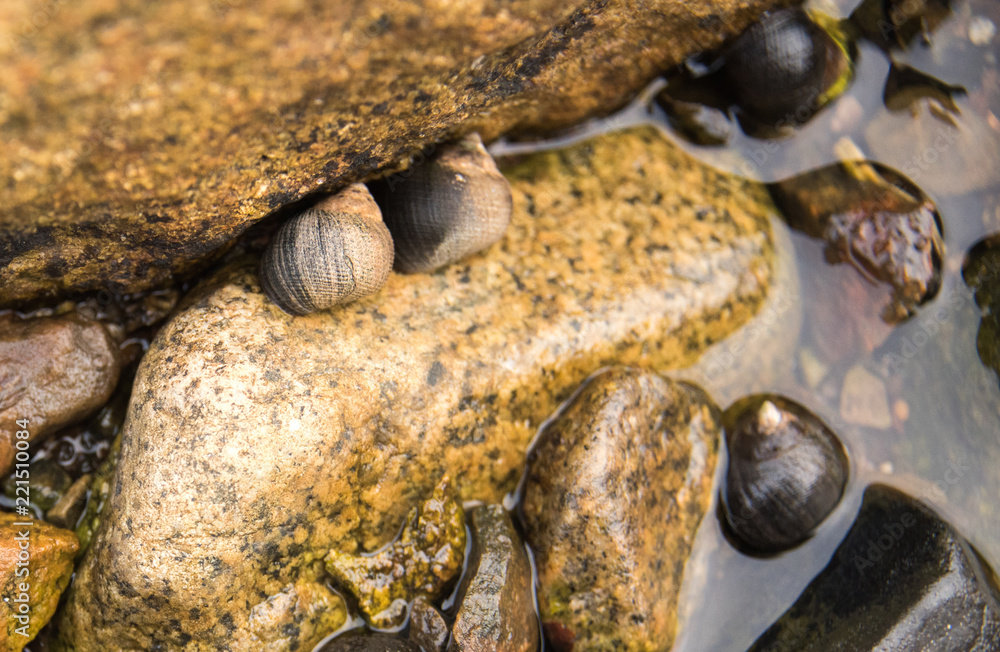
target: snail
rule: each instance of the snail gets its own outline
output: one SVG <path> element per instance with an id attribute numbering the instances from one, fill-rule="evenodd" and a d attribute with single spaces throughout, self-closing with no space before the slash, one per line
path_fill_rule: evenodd
<path id="1" fill-rule="evenodd" d="M 843 446 L 835 434 L 821 421 L 801 405 L 777 396 L 759 395 L 739 401 L 727 410 L 723 418 L 728 444 L 729 460 L 723 496 L 722 508 L 729 531 L 751 552 L 774 553 L 789 549 L 807 539 L 839 502 L 848 479 L 848 460 Z"/>
<path id="2" fill-rule="evenodd" d="M 804 122 L 844 90 L 853 73 L 851 46 L 832 20 L 817 16 L 816 21 L 800 7 L 776 10 L 748 28 L 725 49 L 723 71 L 736 96 L 738 106 L 756 119 L 766 122 L 781 121 L 794 124 Z"/>
<path id="3" fill-rule="evenodd" d="M 371 184 L 371 189 L 393 238 L 396 249 L 395 269 L 405 273 L 429 272 L 489 247 L 502 236 L 509 222 L 512 209 L 512 200 L 510 186 L 485 148 L 478 134 L 471 134 L 446 147 L 431 159 L 407 171 Z"/>
<path id="4" fill-rule="evenodd" d="M 378 291 L 385 283 L 391 270 L 393 258 L 393 244 L 391 235 L 381 219 L 379 210 L 365 186 L 357 182 L 284 223 L 273 238 L 262 256 L 259 275 L 262 289 L 273 302 L 291 314 L 302 315 L 360 298 Z"/>

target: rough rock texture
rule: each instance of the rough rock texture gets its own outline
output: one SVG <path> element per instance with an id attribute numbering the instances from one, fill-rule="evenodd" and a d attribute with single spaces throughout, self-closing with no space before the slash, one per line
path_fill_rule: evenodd
<path id="1" fill-rule="evenodd" d="M 74 314 L 57 317 L 44 317 L 24 320 L 13 314 L 0 315 L 0 475 L 4 475 L 11 469 L 15 451 L 17 420 L 28 419 L 29 442 L 35 442 L 59 428 L 82 418 L 102 405 L 110 396 L 117 382 L 119 373 L 119 347 L 102 323 Z"/>
<path id="2" fill-rule="evenodd" d="M 853 526 L 828 565 L 803 592 L 799 599 L 753 646 L 750 652 L 809 651 L 950 652 L 994 652 L 1000 649 L 1000 604 L 996 577 L 959 533 L 922 503 L 888 486 L 874 485 L 867 488 L 861 510 Z"/>
<path id="3" fill-rule="evenodd" d="M 73 569 L 73 560 L 79 546 L 76 536 L 70 531 L 58 528 L 41 521 L 35 521 L 7 513 L 0 513 L 0 588 L 3 598 L 0 602 L 0 616 L 4 624 L 0 629 L 0 650 L 21 650 L 51 618 L 56 609 L 61 594 L 69 582 Z M 28 617 L 21 621 L 17 620 L 22 603 L 29 606 Z M 24 574 L 24 559 L 18 557 L 24 550 L 27 554 L 27 575 Z M 14 524 L 30 521 L 30 526 Z M 25 549 L 20 546 L 26 540 Z M 23 583 L 29 584 L 24 591 Z M 22 599 L 26 592 L 27 602 Z"/>
<path id="4" fill-rule="evenodd" d="M 386 636 L 346 636 L 335 639 L 321 648 L 319 652 L 424 652 L 414 643 L 399 639 Z"/>
<path id="5" fill-rule="evenodd" d="M 522 505 L 526 536 L 534 552 L 538 577 L 538 599 L 545 636 L 557 651 L 605 650 L 668 651 L 676 631 L 677 599 L 683 572 L 698 526 L 709 507 L 721 428 L 720 411 L 701 390 L 645 370 L 616 367 L 597 374 L 542 433 L 529 456 Z"/>
<path id="6" fill-rule="evenodd" d="M 439 600 L 447 587 L 461 574 L 466 544 L 466 530 L 464 514 L 445 479 L 434 490 L 430 497 L 406 516 L 406 523 L 399 538 L 373 554 L 346 554 L 334 549 L 325 559 L 326 568 L 334 582 L 355 597 L 360 610 L 369 624 L 380 629 L 401 627 L 406 622 L 409 603 L 417 597 Z"/>
<path id="7" fill-rule="evenodd" d="M 450 632 L 448 626 L 440 612 L 423 598 L 417 598 L 411 606 L 409 623 L 408 640 L 417 645 L 425 652 L 443 652 L 448 641 Z"/>
<path id="8" fill-rule="evenodd" d="M 252 261 L 236 261 L 191 293 L 177 315 L 160 331 L 140 365 L 122 438 L 120 460 L 94 542 L 78 570 L 61 625 L 62 636 L 80 649 L 148 649 L 155 644 L 191 649 L 259 649 L 260 619 L 250 620 L 254 607 L 296 583 L 313 587 L 312 565 L 330 551 L 375 550 L 398 534 L 407 512 L 447 473 L 462 498 L 497 502 L 518 483 L 528 444 L 539 424 L 594 370 L 612 363 L 675 366 L 688 364 L 706 347 L 746 321 L 762 303 L 772 267 L 768 225 L 773 209 L 761 187 L 717 173 L 682 154 L 651 127 L 596 138 L 566 150 L 537 154 L 505 170 L 512 183 L 514 210 L 506 237 L 484 253 L 430 275 L 392 275 L 381 293 L 346 306 L 303 317 L 289 316 L 262 297 Z M 272 650 L 306 647 L 337 627 L 332 617 L 323 626 L 300 622 L 297 636 L 272 641 Z"/>
<path id="9" fill-rule="evenodd" d="M 452 630 L 452 641 L 448 649 L 452 652 L 532 652 L 539 647 L 539 632 L 532 591 L 532 574 L 527 552 L 506 511 L 500 504 L 478 507 L 472 512 L 471 521 L 474 544 L 457 603 L 459 607 Z"/>
<path id="10" fill-rule="evenodd" d="M 512 128 L 545 129 L 568 125 L 594 112 L 614 110 L 663 69 L 740 31 L 778 0 L 730 0 L 630 2 L 623 0 L 474 0 L 457 9 L 439 1 L 184 0 L 148 3 L 123 0 L 37 3 L 30 0 L 6 0 L 0 7 L 0 205 L 0 306 L 38 297 L 95 289 L 132 291 L 164 284 L 274 210 L 320 191 L 332 191 L 404 160 L 424 147 L 477 129 L 487 141 Z"/>

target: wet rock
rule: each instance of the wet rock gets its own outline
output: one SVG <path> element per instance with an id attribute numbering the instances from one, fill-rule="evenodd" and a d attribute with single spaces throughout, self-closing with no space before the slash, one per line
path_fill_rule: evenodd
<path id="1" fill-rule="evenodd" d="M 0 59 L 5 100 L 0 107 L 0 178 L 6 179 L 0 197 L 0 306 L 51 295 L 103 289 L 115 293 L 169 285 L 174 275 L 193 272 L 248 227 L 275 210 L 319 192 L 333 192 L 454 137 L 477 130 L 487 142 L 512 129 L 539 131 L 563 127 L 622 105 L 657 74 L 692 53 L 716 47 L 779 0 L 707 0 L 695 6 L 675 0 L 642 7 L 620 0 L 578 0 L 569 4 L 552 0 L 482 0 L 466 11 L 451 11 L 437 2 L 343 0 L 315 4 L 268 0 L 254 2 L 186 0 L 118 9 L 97 0 L 48 7 L 44 29 L 36 28 L 37 9 L 26 3 L 5 3 L 0 16 Z"/>
<path id="2" fill-rule="evenodd" d="M 450 632 L 448 626 L 440 612 L 423 598 L 418 598 L 411 605 L 408 636 L 409 641 L 419 646 L 423 652 L 443 652 L 448 642 Z"/>
<path id="3" fill-rule="evenodd" d="M 61 495 L 56 503 L 45 513 L 45 519 L 56 526 L 72 530 L 76 528 L 78 522 L 87 504 L 88 492 L 93 480 L 92 474 L 85 474 L 79 478 Z"/>
<path id="4" fill-rule="evenodd" d="M 4 625 L 0 629 L 0 650 L 19 650 L 34 638 L 55 612 L 61 594 L 69 582 L 73 569 L 74 556 L 79 547 L 76 537 L 71 531 L 60 529 L 46 523 L 7 513 L 0 513 L 0 589 L 4 598 L 0 604 L 0 612 Z M 23 525 L 27 521 L 31 521 L 30 526 Z M 21 599 L 27 593 L 27 600 Z"/>
<path id="5" fill-rule="evenodd" d="M 851 161 L 814 170 L 771 185 L 771 191 L 790 226 L 825 243 L 825 255 L 828 262 L 852 264 L 861 273 L 882 282 L 892 289 L 892 299 L 882 312 L 883 320 L 890 323 L 900 322 L 911 316 L 918 306 L 935 297 L 941 285 L 941 265 L 944 249 L 939 216 L 933 203 L 912 182 L 884 166 L 863 161 Z"/>
<path id="6" fill-rule="evenodd" d="M 0 476 L 10 471 L 14 459 L 17 430 L 28 430 L 28 442 L 37 442 L 60 427 L 81 419 L 107 401 L 116 385 L 119 373 L 118 345 L 103 325 L 74 314 L 56 317 L 22 319 L 12 314 L 0 315 Z M 17 420 L 28 420 L 27 429 L 17 425 Z"/>
<path id="7" fill-rule="evenodd" d="M 977 347 L 980 359 L 1000 377 L 1000 236 L 994 236 L 979 243 L 971 250 L 963 270 L 963 276 L 969 287 L 973 289 L 976 302 L 982 314 L 977 337 Z"/>
<path id="8" fill-rule="evenodd" d="M 840 416 L 845 422 L 878 429 L 888 429 L 892 424 L 887 390 L 884 381 L 860 365 L 855 365 L 845 374 L 840 395 Z"/>
<path id="9" fill-rule="evenodd" d="M 434 490 L 430 497 L 407 515 L 405 525 L 399 539 L 373 554 L 352 555 L 333 550 L 325 559 L 326 568 L 332 579 L 356 598 L 359 607 L 370 625 L 382 629 L 401 627 L 406 621 L 409 603 L 416 597 L 439 599 L 447 587 L 461 572 L 466 544 L 466 532 L 463 511 L 455 499 L 448 480 L 444 480 Z"/>
<path id="10" fill-rule="evenodd" d="M 54 461 L 46 459 L 40 459 L 28 464 L 26 477 L 28 481 L 27 485 L 29 501 L 43 512 L 55 505 L 73 482 L 72 478 Z M 18 478 L 16 474 L 12 474 L 4 480 L 3 488 L 4 494 L 11 498 L 15 498 L 18 494 L 18 488 L 25 488 L 25 485 L 18 485 Z"/>
<path id="11" fill-rule="evenodd" d="M 339 637 L 324 645 L 318 652 L 426 652 L 414 643 L 404 640 L 387 636 L 379 636 L 347 636 Z"/>
<path id="12" fill-rule="evenodd" d="M 532 652 L 539 647 L 538 621 L 536 616 L 532 591 L 532 573 L 526 550 L 505 509 L 500 504 L 478 507 L 472 512 L 471 521 L 474 544 L 466 576 L 457 601 L 459 607 L 453 627 L 449 652 Z"/>
<path id="13" fill-rule="evenodd" d="M 636 368 L 613 368 L 592 378 L 558 418 L 546 427 L 529 456 L 522 506 L 526 535 L 534 553 L 538 577 L 538 599 L 545 636 L 555 649 L 670 650 L 675 634 L 678 590 L 696 530 L 709 506 L 721 424 L 719 411 L 701 390 Z"/>
<path id="14" fill-rule="evenodd" d="M 332 612 L 326 623 L 302 622 L 310 603 L 294 600 L 294 585 L 328 601 L 340 600 L 312 582 L 316 564 L 331 551 L 377 550 L 398 535 L 407 514 L 447 474 L 462 499 L 497 503 L 516 486 L 536 427 L 595 369 L 616 363 L 669 367 L 687 364 L 756 313 L 773 273 L 768 223 L 773 210 L 761 186 L 717 173 L 682 154 L 652 127 L 592 139 L 572 148 L 533 155 L 503 169 L 511 183 L 515 209 L 505 238 L 469 263 L 430 274 L 392 275 L 382 293 L 342 307 L 302 317 L 290 316 L 268 302 L 257 285 L 256 260 L 237 260 L 193 291 L 152 343 L 140 366 L 121 440 L 121 451 L 92 544 L 78 569 L 60 624 L 61 637 L 80 649 L 229 646 L 233 650 L 258 650 L 262 619 L 250 617 L 267 596 L 281 596 L 266 607 L 298 632 L 269 649 L 313 645 L 341 625 Z"/>
<path id="15" fill-rule="evenodd" d="M 858 518 L 826 568 L 812 581 L 792 607 L 752 645 L 751 652 L 796 650 L 813 651 L 840 649 L 902 652 L 912 650 L 928 652 L 990 652 L 1000 649 L 1000 605 L 995 576 L 963 537 L 922 503 L 890 487 L 875 484 L 867 489 Z"/>

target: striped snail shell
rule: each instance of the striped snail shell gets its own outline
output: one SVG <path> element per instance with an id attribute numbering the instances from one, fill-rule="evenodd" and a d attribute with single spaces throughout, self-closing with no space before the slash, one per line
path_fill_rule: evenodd
<path id="1" fill-rule="evenodd" d="M 393 238 L 396 250 L 395 268 L 405 273 L 429 272 L 487 248 L 501 238 L 509 222 L 512 206 L 510 186 L 485 148 L 478 134 L 473 133 L 444 148 L 429 160 L 408 170 L 371 184 L 371 189 Z"/>
<path id="2" fill-rule="evenodd" d="M 302 315 L 352 301 L 376 292 L 383 287 L 391 270 L 393 258 L 393 241 L 381 218 L 378 208 L 364 184 L 355 183 L 286 222 L 276 233 L 262 256 L 259 276 L 263 291 L 273 302 L 291 314 Z"/>

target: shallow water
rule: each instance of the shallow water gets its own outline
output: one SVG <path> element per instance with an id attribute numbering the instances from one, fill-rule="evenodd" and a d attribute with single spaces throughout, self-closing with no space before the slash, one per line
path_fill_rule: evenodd
<path id="1" fill-rule="evenodd" d="M 826 564 L 856 516 L 865 487 L 874 482 L 893 485 L 925 501 L 969 539 L 995 569 L 1000 567 L 1000 386 L 996 373 L 981 363 L 975 347 L 980 311 L 960 273 L 969 248 L 986 236 L 1000 231 L 1000 161 L 989 160 L 988 182 L 970 193 L 952 185 L 983 171 L 972 167 L 991 152 L 954 151 L 967 144 L 939 139 L 907 156 L 890 151 L 898 168 L 936 203 L 945 230 L 942 289 L 908 321 L 891 328 L 880 321 L 867 297 L 879 293 L 851 267 L 828 265 L 819 243 L 775 223 L 779 265 L 789 277 L 772 290 L 771 303 L 753 323 L 709 351 L 693 369 L 667 372 L 697 381 L 724 407 L 742 396 L 763 391 L 785 394 L 814 410 L 841 436 L 851 455 L 851 477 L 843 501 L 811 540 L 793 551 L 766 560 L 738 553 L 724 538 L 717 517 L 706 518 L 686 572 L 681 625 L 674 652 L 743 651 L 794 602 L 799 593 Z M 664 83 L 659 81 L 625 111 L 543 144 L 499 142 L 490 149 L 497 156 L 562 146 L 601 133 L 641 123 L 654 123 L 687 152 L 716 168 L 769 183 L 838 161 L 848 139 L 868 159 L 880 162 L 872 150 L 886 151 L 880 140 L 914 119 L 908 110 L 892 112 L 884 104 L 883 89 L 891 58 L 969 92 L 955 97 L 957 123 L 974 120 L 1000 132 L 999 38 L 981 46 L 969 42 L 970 27 L 986 18 L 1000 28 L 1000 7 L 994 1 L 953 2 L 951 16 L 936 27 L 929 41 L 888 55 L 870 43 L 860 42 L 856 74 L 847 92 L 789 138 L 774 141 L 751 138 L 735 127 L 726 147 L 693 145 L 674 133 L 652 98 Z M 830 14 L 846 18 L 855 3 L 840 2 L 823 7 Z M 850 291 L 853 300 L 834 303 L 836 293 Z M 970 162 L 967 170 L 953 170 L 956 160 Z"/>

